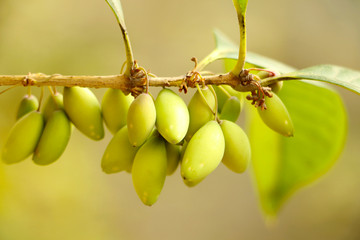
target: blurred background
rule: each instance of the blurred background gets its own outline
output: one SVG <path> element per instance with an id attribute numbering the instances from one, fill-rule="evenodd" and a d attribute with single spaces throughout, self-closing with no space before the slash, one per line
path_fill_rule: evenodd
<path id="1" fill-rule="evenodd" d="M 343 97 L 349 116 L 349 134 L 345 149 L 338 162 L 328 173 L 315 183 L 297 192 L 283 208 L 275 225 L 267 226 L 260 209 L 249 171 L 241 175 L 230 172 L 222 165 L 202 183 L 194 188 L 188 188 L 183 184 L 178 170 L 173 176 L 168 177 L 158 202 L 150 208 L 143 205 L 133 189 L 131 176 L 126 173 L 107 175 L 102 172 L 100 166 L 102 155 L 112 135 L 107 131 L 105 140 L 94 142 L 75 130 L 65 153 L 56 163 L 46 167 L 36 166 L 30 159 L 11 166 L 0 164 L 0 239 L 8 240 L 17 239 L 107 239 L 230 239 L 300 239 L 355 240 L 360 238 L 360 97 L 354 93 L 337 88 Z M 0 0 L 0 74 L 55 73 L 81 75 L 106 75 L 117 74 L 125 58 L 121 35 L 112 12 L 103 0 L 38 0 L 24 1 Z M 335 64 L 360 70 L 360 0 L 306 0 L 302 1 L 292 0 L 249 0 L 247 16 L 249 50 L 287 63 L 298 68 L 324 63 Z M 184 0 L 180 1 L 158 0 L 122 0 L 127 25 L 136 58 L 140 64 L 160 76 L 171 76 L 182 75 L 193 67 L 190 57 L 204 58 L 214 47 L 212 33 L 213 27 L 221 30 L 237 43 L 239 39 L 236 15 L 231 0 Z M 19 87 L 0 96 L 0 145 L 2 146 L 10 129 L 14 123 L 16 108 L 27 89 Z M 210 71 L 223 72 L 221 62 L 210 65 Z M 100 100 L 105 90 L 94 90 Z M 32 91 L 39 97 L 39 88 Z M 152 89 L 155 95 L 159 89 Z"/>

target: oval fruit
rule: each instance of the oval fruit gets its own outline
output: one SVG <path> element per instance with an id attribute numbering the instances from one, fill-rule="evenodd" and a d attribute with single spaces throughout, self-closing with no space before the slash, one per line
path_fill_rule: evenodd
<path id="1" fill-rule="evenodd" d="M 5 163 L 10 164 L 19 162 L 25 159 L 31 155 L 34 151 L 40 138 L 44 125 L 44 121 L 43 117 L 41 113 L 37 111 L 33 111 L 19 119 L 16 123 L 11 130 L 8 138 L 2 150 L 2 159 Z"/>
<path id="2" fill-rule="evenodd" d="M 218 112 L 221 112 L 224 104 L 225 104 L 226 100 L 230 97 L 225 93 L 224 93 L 223 89 L 222 91 L 220 87 L 223 87 L 223 85 L 219 86 L 215 85 L 213 85 L 214 90 L 215 90 L 218 102 Z"/>
<path id="3" fill-rule="evenodd" d="M 271 91 L 277 94 L 279 93 L 282 88 L 283 84 L 283 81 L 279 81 L 277 82 L 269 85 L 269 86 L 271 89 Z"/>
<path id="4" fill-rule="evenodd" d="M 38 99 L 33 95 L 25 95 L 22 99 L 19 105 L 18 110 L 16 116 L 17 121 L 19 119 L 23 116 L 30 112 L 34 111 L 38 109 L 39 105 Z"/>
<path id="5" fill-rule="evenodd" d="M 181 146 L 172 144 L 168 142 L 165 143 L 166 147 L 167 157 L 167 175 L 169 176 L 173 174 L 177 168 L 180 160 L 181 152 Z"/>
<path id="6" fill-rule="evenodd" d="M 119 130 L 127 124 L 127 115 L 130 105 L 134 99 L 130 94 L 126 96 L 121 90 L 117 89 L 108 89 L 105 93 L 102 100 L 102 112 L 104 121 L 107 127 L 112 134 L 116 134 Z"/>
<path id="7" fill-rule="evenodd" d="M 64 108 L 63 103 L 63 95 L 60 93 L 58 92 L 53 95 L 50 95 L 47 100 L 45 104 L 42 112 L 44 116 L 45 121 L 47 121 L 50 117 L 54 111 L 59 110 Z"/>
<path id="8" fill-rule="evenodd" d="M 293 134 L 294 130 L 292 121 L 286 107 L 278 96 L 274 93 L 273 92 L 273 96 L 271 98 L 267 97 L 265 97 L 265 103 L 267 107 L 267 109 L 266 110 L 262 110 L 258 107 L 258 112 L 261 118 L 266 125 L 273 130 L 287 137 L 293 136 Z"/>
<path id="9" fill-rule="evenodd" d="M 241 104 L 241 110 L 244 103 L 244 93 L 238 91 L 231 87 L 232 86 L 226 85 L 222 85 L 223 88 L 232 96 L 234 96 L 238 98 Z"/>
<path id="10" fill-rule="evenodd" d="M 159 132 L 168 142 L 172 144 L 176 144 L 180 142 L 185 136 L 188 130 L 189 124 L 189 114 L 188 109 L 185 103 L 181 97 L 180 97 L 170 89 L 162 89 L 158 95 L 155 102 L 156 112 L 156 126 Z"/>
<path id="11" fill-rule="evenodd" d="M 156 117 L 156 111 L 154 102 L 151 96 L 146 93 L 142 93 L 133 101 L 129 108 L 128 112 L 127 121 L 128 131 L 128 135 L 130 143 L 134 146 L 141 146 L 146 140 L 152 132 L 155 125 Z"/>
<path id="12" fill-rule="evenodd" d="M 165 144 L 163 139 L 159 136 L 153 136 L 148 139 L 140 148 L 136 154 L 133 164 L 132 170 L 132 174 L 133 184 L 138 195 L 142 202 L 146 205 L 150 206 L 154 204 L 157 200 L 163 187 L 165 181 L 167 169 L 167 157 Z"/>
<path id="13" fill-rule="evenodd" d="M 190 181 L 186 179 L 183 179 L 184 184 L 189 187 L 193 187 L 197 185 L 203 180 L 205 179 L 203 178 L 195 181 Z"/>
<path id="14" fill-rule="evenodd" d="M 96 97 L 91 90 L 86 88 L 76 87 L 65 87 L 63 96 L 64 106 L 65 111 L 73 124 L 84 134 L 90 138 L 94 140 L 101 140 L 104 136 L 104 132 L 103 123 L 100 105 Z"/>
<path id="15" fill-rule="evenodd" d="M 206 87 L 201 90 L 207 102 L 206 103 L 200 94 L 197 90 L 189 102 L 188 108 L 190 117 L 190 121 L 188 131 L 186 135 L 185 139 L 189 141 L 190 139 L 195 133 L 197 131 L 205 124 L 210 121 L 214 119 L 214 116 L 209 107 L 214 110 L 215 108 L 215 99 L 213 94 L 210 90 L 210 89 Z M 210 105 L 209 106 L 206 104 L 208 103 Z"/>
<path id="16" fill-rule="evenodd" d="M 224 104 L 223 108 L 220 115 L 220 119 L 227 120 L 234 122 L 236 122 L 240 114 L 241 110 L 241 106 L 240 102 L 238 98 L 234 96 L 233 96 L 229 98 L 228 98 Z"/>
<path id="17" fill-rule="evenodd" d="M 210 121 L 207 123 L 196 132 L 189 142 L 187 146 L 182 160 L 181 169 L 181 174 L 183 179 L 191 183 L 197 182 L 204 178 L 217 168 L 223 158 L 225 146 L 225 142 L 223 134 L 220 125 L 215 121 Z"/>
<path id="18" fill-rule="evenodd" d="M 263 79 L 275 76 L 280 74 L 281 73 L 272 70 L 273 73 L 271 73 L 267 71 L 259 71 L 256 75 L 262 79 Z M 271 91 L 277 94 L 281 89 L 283 85 L 283 81 L 279 81 L 274 83 L 269 85 L 269 86 L 271 89 Z"/>
<path id="19" fill-rule="evenodd" d="M 221 162 L 231 170 L 237 173 L 241 173 L 245 171 L 247 167 L 251 157 L 251 150 L 249 141 L 247 136 L 245 132 L 241 128 L 241 127 L 231 121 L 223 120 L 220 124 L 222 130 L 224 135 L 225 143 L 225 148 L 224 155 Z"/>
<path id="20" fill-rule="evenodd" d="M 128 137 L 128 129 L 126 125 L 115 134 L 110 142 L 107 147 L 102 158 L 101 162 L 101 166 L 103 171 L 108 174 L 114 173 L 122 171 L 131 171 L 132 166 L 135 155 L 139 147 L 133 147 L 130 143 Z"/>
<path id="21" fill-rule="evenodd" d="M 38 143 L 33 156 L 33 160 L 36 164 L 41 165 L 47 165 L 52 163 L 58 159 L 62 154 L 65 150 L 70 138 L 71 132 L 71 124 L 66 114 L 63 110 L 55 110 L 52 114 L 47 121 L 44 130 Z"/>

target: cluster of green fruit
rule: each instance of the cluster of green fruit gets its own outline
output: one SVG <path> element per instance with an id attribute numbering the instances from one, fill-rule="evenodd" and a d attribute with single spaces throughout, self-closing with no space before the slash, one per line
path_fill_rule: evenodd
<path id="1" fill-rule="evenodd" d="M 89 89 L 80 87 L 64 88 L 63 96 L 57 92 L 50 95 L 40 113 L 39 108 L 39 101 L 32 95 L 26 95 L 22 100 L 18 109 L 17 122 L 13 127 L 2 151 L 2 160 L 8 164 L 20 162 L 33 154 L 32 158 L 35 163 L 41 165 L 47 165 L 57 160 L 65 150 L 71 135 L 72 124 L 79 130 L 91 139 L 100 140 L 104 137 L 103 121 L 114 136 L 105 151 L 101 161 L 101 167 L 105 173 L 114 173 L 124 171 L 131 173 L 135 189 L 142 202 L 147 205 L 152 205 L 157 201 L 164 184 L 166 176 L 174 173 L 180 163 L 181 175 L 186 185 L 194 186 L 215 170 L 221 162 L 234 172 L 243 173 L 247 167 L 251 153 L 249 141 L 244 131 L 235 123 L 240 115 L 242 103 L 242 94 L 226 85 L 198 88 L 187 106 L 181 97 L 171 90 L 165 88 L 161 90 L 155 101 L 149 93 L 142 93 L 134 99 L 131 95 L 125 96 L 121 90 L 111 89 L 106 90 L 101 106 L 96 97 Z M 284 105 L 275 93 L 272 98 L 265 99 L 269 110 L 259 112 L 265 123 L 274 130 L 286 136 L 292 136 L 292 126 L 290 117 Z"/>

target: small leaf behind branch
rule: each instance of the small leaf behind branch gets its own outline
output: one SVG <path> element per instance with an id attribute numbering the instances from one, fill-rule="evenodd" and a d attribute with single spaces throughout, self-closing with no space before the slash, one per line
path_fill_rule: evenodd
<path id="1" fill-rule="evenodd" d="M 126 28 L 124 17 L 120 0 L 106 0 L 106 1 L 114 13 L 121 30 L 123 37 L 125 47 L 127 62 L 127 67 L 124 74 L 128 76 L 130 76 L 130 71 L 132 67 L 134 61 L 133 59 L 133 55 L 129 37 Z"/>
<path id="2" fill-rule="evenodd" d="M 233 0 L 234 5 L 238 13 L 238 14 L 243 15 L 245 15 L 247 6 L 248 0 Z"/>
<path id="3" fill-rule="evenodd" d="M 221 59 L 232 59 L 237 60 L 239 55 L 238 54 L 238 47 L 223 33 L 219 29 L 214 29 L 213 32 L 215 40 L 215 44 L 216 46 L 212 53 L 202 61 L 202 68 L 215 61 Z M 267 68 L 278 71 L 278 72 L 285 73 L 291 72 L 297 70 L 292 67 L 280 62 L 270 58 L 251 52 L 247 52 L 246 59 L 246 63 L 252 67 Z M 229 72 L 232 69 L 228 69 Z"/>
<path id="4" fill-rule="evenodd" d="M 269 129 L 262 121 L 252 106 L 249 122 L 250 130 L 250 138 L 252 149 L 252 159 L 254 175 L 260 198 L 260 201 L 264 211 L 268 215 L 275 215 L 284 203 L 295 191 L 303 186 L 312 182 L 328 171 L 334 164 L 343 148 L 346 136 L 347 128 L 347 124 L 346 113 L 341 99 L 336 92 L 328 88 L 315 85 L 301 81 L 293 81 L 289 82 L 285 82 L 282 90 L 279 95 L 288 109 L 294 124 L 295 134 L 293 138 L 287 138 L 280 135 Z"/>
<path id="5" fill-rule="evenodd" d="M 106 1 L 114 13 L 116 17 L 119 24 L 125 29 L 126 29 L 124 18 L 124 16 L 122 8 L 120 1 L 121 0 L 106 0 Z"/>
<path id="6" fill-rule="evenodd" d="M 285 74 L 272 78 L 273 79 L 283 80 L 300 79 L 316 80 L 333 84 L 343 87 L 360 95 L 360 71 L 357 71 L 342 67 L 333 65 L 318 65 Z"/>

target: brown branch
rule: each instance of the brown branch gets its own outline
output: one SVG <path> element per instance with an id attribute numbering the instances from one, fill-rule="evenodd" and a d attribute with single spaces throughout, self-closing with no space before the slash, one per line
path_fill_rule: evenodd
<path id="1" fill-rule="evenodd" d="M 0 75 L 0 86 L 12 86 L 16 85 L 23 86 L 35 86 L 39 87 L 44 86 L 60 86 L 69 87 L 78 86 L 92 88 L 109 88 L 120 89 L 125 93 L 130 93 L 135 88 L 140 88 L 144 87 L 144 83 L 142 79 L 136 79 L 132 78 L 131 80 L 125 75 L 94 76 L 66 76 L 58 74 L 48 75 L 41 73 L 34 73 L 36 74 L 20 75 Z M 250 85 L 244 86 L 240 84 L 243 79 L 237 77 L 231 73 L 226 73 L 226 74 L 203 76 L 204 85 L 229 85 L 233 87 L 238 91 L 245 92 L 255 90 L 257 87 Z M 186 78 L 186 76 L 179 76 L 177 77 L 149 77 L 149 85 L 155 87 L 180 87 Z M 276 80 L 272 81 L 260 81 L 261 86 L 266 86 L 276 81 Z"/>

